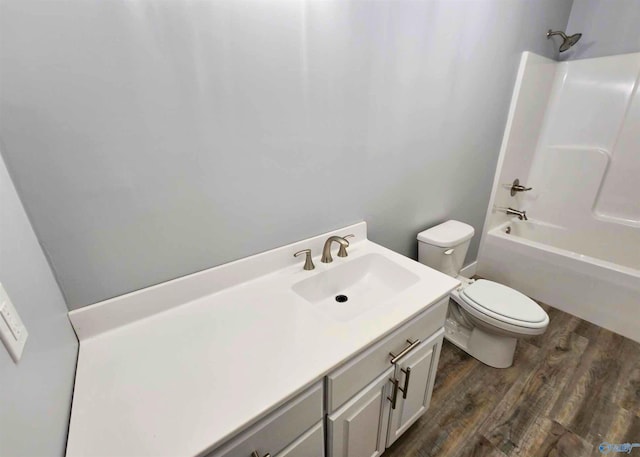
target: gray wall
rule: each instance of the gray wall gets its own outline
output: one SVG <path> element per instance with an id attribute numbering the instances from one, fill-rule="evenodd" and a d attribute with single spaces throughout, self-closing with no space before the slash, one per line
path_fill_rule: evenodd
<path id="1" fill-rule="evenodd" d="M 14 363 L 4 346 L 0 343 L 0 456 L 6 457 L 23 456 L 50 456 L 63 455 L 65 448 L 78 343 L 67 317 L 67 310 L 62 296 L 37 240 L 0 156 L 0 280 L 10 297 L 29 333 L 22 357 L 18 364 Z"/>
<path id="2" fill-rule="evenodd" d="M 581 32 L 583 35 L 579 43 L 562 55 L 562 60 L 596 57 L 636 52 L 640 52 L 640 0 L 574 0 L 567 29 L 570 34 Z"/>
<path id="3" fill-rule="evenodd" d="M 5 143 L 9 168 L 72 309 L 284 244 L 364 219 L 369 223 L 371 239 L 404 254 L 416 256 L 416 232 L 452 217 L 468 222 L 481 230 L 520 54 L 524 49 L 554 57 L 558 46 L 544 38 L 547 28 L 566 28 L 572 0 L 402 1 L 180 1 L 57 1 L 3 0 L 0 18 L 1 66 L 0 133 Z M 475 237 L 468 260 L 475 258 L 479 236 Z"/>

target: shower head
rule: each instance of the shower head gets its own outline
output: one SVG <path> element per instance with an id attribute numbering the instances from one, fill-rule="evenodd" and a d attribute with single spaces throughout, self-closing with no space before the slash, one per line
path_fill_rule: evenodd
<path id="1" fill-rule="evenodd" d="M 559 35 L 563 38 L 563 42 L 560 46 L 559 51 L 562 52 L 566 51 L 574 45 L 579 41 L 582 35 L 581 33 L 573 34 L 575 35 L 567 36 L 563 31 L 552 31 L 550 28 L 547 34 L 548 40 L 552 36 Z"/>

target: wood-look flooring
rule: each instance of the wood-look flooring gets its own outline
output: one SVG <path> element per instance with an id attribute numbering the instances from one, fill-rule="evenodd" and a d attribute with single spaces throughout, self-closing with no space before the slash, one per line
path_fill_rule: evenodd
<path id="1" fill-rule="evenodd" d="M 496 369 L 486 366 L 445 340 L 442 350 L 431 404 L 428 412 L 385 452 L 384 457 L 457 457 L 556 456 L 577 457 L 602 455 L 598 449 L 599 443 L 640 443 L 640 344 L 543 304 L 550 317 L 550 326 L 545 334 L 531 339 L 519 341 L 513 366 L 507 369 Z M 640 456 L 640 448 L 634 448 L 630 454 Z M 609 455 L 623 455 L 612 451 Z"/>

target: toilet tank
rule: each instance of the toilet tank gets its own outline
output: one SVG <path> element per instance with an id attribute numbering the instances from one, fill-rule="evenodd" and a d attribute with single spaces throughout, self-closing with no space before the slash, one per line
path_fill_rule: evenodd
<path id="1" fill-rule="evenodd" d="M 419 262 L 442 272 L 453 277 L 457 277 L 462 267 L 472 238 L 474 234 L 474 228 L 467 224 L 454 220 L 450 220 L 419 233 L 417 237 L 418 241 L 418 258 Z"/>

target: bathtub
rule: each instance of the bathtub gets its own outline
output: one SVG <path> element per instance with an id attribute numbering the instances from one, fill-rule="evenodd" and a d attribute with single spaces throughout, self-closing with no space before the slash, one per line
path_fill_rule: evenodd
<path id="1" fill-rule="evenodd" d="M 572 230 L 538 221 L 520 221 L 515 219 L 489 230 L 482 241 L 477 270 L 480 276 L 500 282 L 519 290 L 533 298 L 588 321 L 640 342 L 640 230 L 634 227 L 608 224 L 601 229 Z"/>

